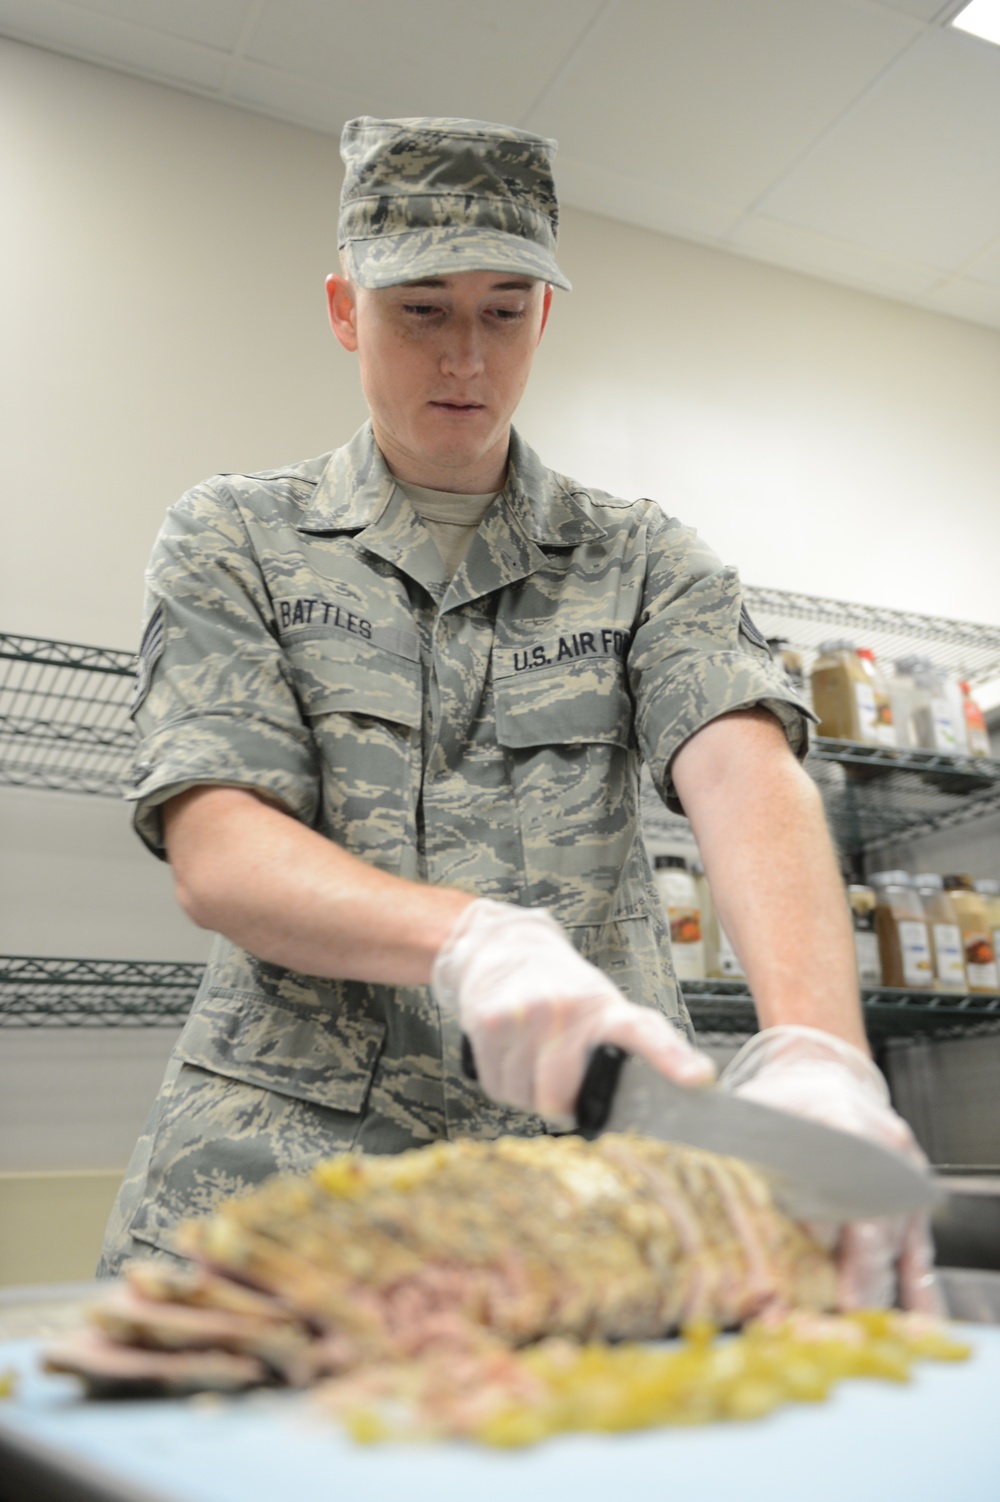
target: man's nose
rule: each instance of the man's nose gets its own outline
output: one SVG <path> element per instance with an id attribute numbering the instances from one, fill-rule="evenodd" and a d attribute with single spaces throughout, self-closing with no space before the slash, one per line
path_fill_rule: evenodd
<path id="1" fill-rule="evenodd" d="M 450 325 L 441 358 L 441 368 L 443 373 L 463 379 L 467 379 L 479 373 L 483 367 L 483 354 L 481 334 L 474 320 L 459 320 Z"/>

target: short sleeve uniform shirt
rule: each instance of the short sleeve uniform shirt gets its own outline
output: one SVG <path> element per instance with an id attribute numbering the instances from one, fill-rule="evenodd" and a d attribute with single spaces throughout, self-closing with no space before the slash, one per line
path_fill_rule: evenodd
<path id="1" fill-rule="evenodd" d="M 676 806 L 669 763 L 688 736 L 722 713 L 761 703 L 779 717 L 797 754 L 805 749 L 805 713 L 742 608 L 739 580 L 695 535 L 650 501 L 624 502 L 554 474 L 513 434 L 508 478 L 451 581 L 430 535 L 389 472 L 367 426 L 333 455 L 266 474 L 219 477 L 193 490 L 170 512 L 152 559 L 134 718 L 140 735 L 131 789 L 139 834 L 162 854 L 159 805 L 186 787 L 208 783 L 257 789 L 328 839 L 387 872 L 550 911 L 580 950 L 632 999 L 689 1025 L 670 962 L 669 942 L 639 828 L 639 772 L 645 760 L 662 795 Z M 146 1131 L 137 1147 L 109 1233 L 105 1272 L 125 1253 L 169 1248 L 173 1224 L 278 1169 L 300 1168 L 341 1147 L 394 1151 L 444 1137 L 544 1130 L 538 1119 L 491 1104 L 461 1073 L 459 1031 L 425 990 L 314 978 L 286 971 L 219 938 Z"/>

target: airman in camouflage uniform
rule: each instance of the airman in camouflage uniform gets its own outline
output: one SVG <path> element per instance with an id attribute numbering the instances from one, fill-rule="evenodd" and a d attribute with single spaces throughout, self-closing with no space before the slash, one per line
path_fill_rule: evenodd
<path id="1" fill-rule="evenodd" d="M 548 909 L 580 950 L 634 1002 L 657 1009 L 691 1031 L 670 963 L 669 941 L 639 830 L 639 770 L 644 760 L 670 803 L 672 756 L 699 728 L 729 711 L 762 704 L 779 718 L 796 753 L 804 752 L 804 713 L 742 608 L 739 581 L 694 535 L 651 502 L 619 500 L 554 473 L 512 432 L 505 481 L 453 576 L 366 425 L 342 450 L 266 474 L 220 476 L 192 490 L 170 513 L 153 554 L 134 716 L 140 735 L 132 787 L 138 832 L 162 856 L 161 805 L 203 783 L 255 790 L 371 866 L 413 881 L 459 888 L 499 902 Z M 339 1148 L 390 1152 L 448 1137 L 545 1130 L 538 1117 L 493 1103 L 461 1073 L 459 1025 L 425 988 L 319 978 L 264 961 L 220 936 L 111 1220 L 102 1271 L 137 1253 L 169 1253 L 172 1226 L 276 1170 L 302 1167 Z M 360 286 L 377 288 L 465 271 L 505 271 L 568 287 L 554 260 L 556 209 L 547 141 L 476 122 L 360 122 L 345 128 L 344 267 Z"/>

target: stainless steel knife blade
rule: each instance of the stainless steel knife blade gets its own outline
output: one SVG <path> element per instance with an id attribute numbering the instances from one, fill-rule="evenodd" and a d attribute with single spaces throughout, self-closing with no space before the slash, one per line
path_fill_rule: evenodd
<path id="1" fill-rule="evenodd" d="M 894 1152 L 858 1136 L 740 1098 L 714 1086 L 686 1087 L 667 1079 L 638 1056 L 621 1055 L 621 1050 L 604 1050 L 619 1055 L 617 1084 L 600 1131 L 633 1131 L 739 1158 L 763 1172 L 780 1207 L 797 1219 L 845 1221 L 879 1218 L 930 1208 L 941 1196 L 929 1172 Z M 586 1135 L 596 1135 L 595 1122 L 586 1119 L 586 1080 L 577 1109 Z M 597 1115 L 603 1116 L 605 1101 L 601 1101 Z"/>

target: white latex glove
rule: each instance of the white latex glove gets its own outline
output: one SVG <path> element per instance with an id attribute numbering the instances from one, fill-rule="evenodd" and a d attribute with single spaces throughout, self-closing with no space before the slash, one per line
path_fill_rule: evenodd
<path id="1" fill-rule="evenodd" d="M 809 1027 L 789 1025 L 767 1029 L 753 1037 L 723 1072 L 719 1084 L 740 1096 L 868 1138 L 923 1164 L 927 1161 L 905 1121 L 891 1107 L 887 1082 L 872 1061 L 855 1047 L 830 1034 Z M 902 1307 L 934 1314 L 944 1313 L 933 1276 L 933 1247 L 927 1215 L 920 1213 L 911 1216 L 854 1222 L 839 1228 L 838 1275 L 840 1305 L 844 1309 L 891 1305 L 897 1297 Z M 830 1226 L 813 1226 L 820 1238 L 829 1240 Z"/>
<path id="2" fill-rule="evenodd" d="M 559 925 L 543 909 L 528 909 L 480 898 L 464 910 L 434 962 L 431 989 L 440 1006 L 456 1015 L 471 1044 L 482 1090 L 494 1099 L 540 1115 L 563 1126 L 573 1125 L 575 1104 L 590 1053 L 598 1044 L 611 1043 L 642 1056 L 665 1074 L 683 1083 L 707 1083 L 716 1070 L 659 1012 L 628 1002 L 608 978 L 575 950 Z"/>

